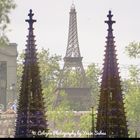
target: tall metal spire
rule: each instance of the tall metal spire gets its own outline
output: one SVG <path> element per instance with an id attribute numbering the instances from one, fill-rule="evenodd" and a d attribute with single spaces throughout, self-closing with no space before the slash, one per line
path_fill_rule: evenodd
<path id="1" fill-rule="evenodd" d="M 76 69 L 74 70 L 78 73 L 77 74 L 79 73 L 81 78 L 77 81 L 78 83 L 74 86 L 78 87 L 87 87 L 87 85 L 85 73 L 82 62 L 82 58 L 80 52 L 78 39 L 77 22 L 76 10 L 74 5 L 72 5 L 70 11 L 69 27 L 68 40 L 67 48 L 65 57 L 64 58 L 64 64 L 63 71 L 62 75 L 63 73 L 64 75 L 65 71 L 72 71 L 72 69 Z M 64 82 L 65 82 L 65 87 L 73 87 L 72 83 L 70 84 L 71 81 L 69 80 L 65 80 L 68 78 L 66 77 L 62 77 L 60 78 L 59 87 L 60 87 L 64 86 Z M 67 81 L 68 83 L 66 83 Z"/>
<path id="2" fill-rule="evenodd" d="M 21 87 L 19 95 L 17 111 L 16 129 L 15 136 L 15 137 L 20 138 L 39 137 L 43 137 L 47 136 L 44 134 L 48 132 L 46 117 L 45 114 L 44 101 L 42 92 L 40 76 L 39 72 L 39 68 L 38 64 L 37 59 L 36 47 L 34 38 L 35 38 L 34 34 L 33 33 L 33 23 L 37 21 L 32 18 L 34 14 L 33 14 L 31 9 L 29 15 L 28 13 L 29 19 L 25 21 L 29 23 L 29 29 L 28 27 L 29 32 L 27 42 L 25 53 L 25 58 L 24 62 L 22 78 L 21 83 Z M 40 132 L 40 136 L 39 134 Z"/>
<path id="3" fill-rule="evenodd" d="M 75 6 L 76 5 L 72 4 L 70 11 L 69 27 L 68 41 L 66 53 L 66 57 L 81 57 L 80 51 L 79 48 L 78 36 L 77 25 L 77 19 Z"/>
<path id="4" fill-rule="evenodd" d="M 105 133 L 107 134 L 104 136 L 96 136 L 99 137 L 118 137 L 116 138 L 123 137 L 128 137 L 128 133 L 127 124 L 124 108 L 123 98 L 121 86 L 117 60 L 116 57 L 116 52 L 114 43 L 115 43 L 114 39 L 112 25 L 116 22 L 112 20 L 112 15 L 110 10 L 108 16 L 107 14 L 108 20 L 104 22 L 108 24 L 108 34 L 106 43 L 107 43 L 105 47 L 106 47 L 105 54 L 104 65 L 102 78 L 99 103 L 97 118 L 97 123 L 96 127 L 97 131 L 101 131 Z"/>
<path id="5" fill-rule="evenodd" d="M 77 19 L 75 6 L 73 3 L 70 10 L 69 25 L 68 42 L 66 52 L 66 54 L 64 58 L 64 66 L 61 74 L 59 83 L 58 84 L 58 89 L 59 91 L 63 89 L 64 89 L 67 94 L 68 92 L 69 99 L 67 100 L 71 100 L 71 103 L 74 108 L 75 109 L 76 109 L 76 105 L 74 104 L 78 104 L 77 106 L 77 110 L 79 105 L 80 108 L 78 109 L 82 109 L 85 110 L 85 108 L 90 108 L 89 107 L 90 101 L 89 103 L 90 95 L 90 91 L 89 87 L 87 83 L 86 77 L 82 62 L 82 58 L 80 52 L 78 38 L 77 23 Z M 82 102 L 85 102 L 85 104 L 87 103 L 87 107 Z M 83 99 L 85 100 L 82 101 L 82 98 Z M 81 103 L 80 102 L 81 99 Z M 73 102 L 75 103 L 72 103 Z"/>

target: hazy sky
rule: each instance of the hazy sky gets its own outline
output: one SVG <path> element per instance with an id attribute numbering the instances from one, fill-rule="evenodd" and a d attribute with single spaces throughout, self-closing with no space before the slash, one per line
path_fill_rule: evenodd
<path id="1" fill-rule="evenodd" d="M 120 65 L 125 64 L 133 63 L 138 61 L 134 60 L 128 61 L 127 57 L 124 53 L 124 49 L 130 42 L 135 41 L 140 41 L 140 0 L 74 0 L 75 7 L 77 12 L 78 34 L 80 48 L 81 54 L 84 58 L 83 59 L 84 65 L 86 65 L 93 62 L 102 64 L 104 55 L 106 37 L 107 33 L 107 26 L 104 22 L 107 18 L 108 11 L 112 10 L 113 15 L 113 20 L 116 20 L 116 24 L 113 25 L 115 39 L 115 43 L 117 51 L 119 61 L 118 61 Z M 68 35 L 69 17 L 69 13 L 72 2 L 72 0 L 14 0 L 17 4 L 17 8 L 10 14 L 11 20 L 11 24 L 9 28 L 13 30 L 8 34 L 10 41 L 18 44 L 18 51 L 25 49 L 26 37 L 28 33 L 28 25 L 25 21 L 28 17 L 29 9 L 33 9 L 34 17 L 37 21 L 34 25 L 35 29 L 36 41 L 37 47 L 38 49 L 42 48 L 49 49 L 52 54 L 56 54 L 64 56 L 66 51 Z"/>

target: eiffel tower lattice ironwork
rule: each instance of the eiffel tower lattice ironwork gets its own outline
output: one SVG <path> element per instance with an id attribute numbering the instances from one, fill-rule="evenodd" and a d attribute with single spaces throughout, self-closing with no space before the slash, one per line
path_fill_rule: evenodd
<path id="1" fill-rule="evenodd" d="M 101 131 L 105 134 L 106 132 L 106 135 L 99 135 L 96 137 L 105 137 L 109 138 L 110 137 L 119 138 L 124 137 L 128 137 L 128 131 L 126 118 L 125 114 L 125 110 L 123 100 L 123 98 L 121 86 L 117 60 L 116 57 L 116 52 L 114 42 L 115 44 L 113 33 L 112 24 L 116 22 L 112 20 L 112 15 L 110 10 L 108 16 L 107 14 L 108 20 L 104 22 L 108 24 L 108 34 L 106 44 L 107 42 L 106 46 L 104 63 L 103 74 L 102 78 L 100 95 L 98 111 L 97 116 L 96 130 L 99 132 Z"/>
<path id="2" fill-rule="evenodd" d="M 59 100 L 61 100 L 60 95 L 60 91 L 65 91 L 66 95 L 67 93 L 68 98 L 67 98 L 71 105 L 70 105 L 73 110 L 85 110 L 89 109 L 90 105 L 90 89 L 87 83 L 87 79 L 85 73 L 85 71 L 83 67 L 82 60 L 83 57 L 81 57 L 79 46 L 77 28 L 77 20 L 75 6 L 76 5 L 72 4 L 70 11 L 69 27 L 68 42 L 67 47 L 66 54 L 64 58 L 64 65 L 63 69 L 61 73 L 60 80 L 58 84 L 57 93 L 56 91 L 57 95 L 56 104 L 54 105 L 58 104 Z"/>
<path id="3" fill-rule="evenodd" d="M 41 83 L 39 72 L 39 68 L 38 64 L 37 59 L 36 47 L 34 38 L 35 38 L 33 31 L 34 30 L 33 25 L 34 21 L 35 23 L 37 21 L 33 19 L 33 14 L 31 9 L 29 15 L 28 13 L 29 19 L 25 21 L 29 23 L 29 29 L 28 27 L 29 33 L 27 37 L 28 37 L 25 53 L 25 57 L 23 69 L 23 73 L 21 83 L 21 87 L 19 95 L 17 111 L 15 137 L 17 138 L 46 137 L 46 133 L 48 132 L 48 126 L 45 113 L 45 107 L 44 100 L 42 92 Z"/>

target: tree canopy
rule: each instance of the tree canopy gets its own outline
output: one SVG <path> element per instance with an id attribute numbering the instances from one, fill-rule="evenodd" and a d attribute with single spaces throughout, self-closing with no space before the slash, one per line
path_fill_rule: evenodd
<path id="1" fill-rule="evenodd" d="M 138 135 L 140 132 L 140 99 L 140 69 L 139 65 L 133 65 L 135 64 L 131 65 L 128 68 L 129 75 L 128 76 L 124 81 L 125 91 L 126 94 L 125 99 L 126 110 L 128 119 L 128 123 L 130 131 L 130 135 L 131 137 L 135 137 L 135 133 L 137 134 L 137 138 L 139 135 Z M 140 42 L 136 42 L 134 41 L 130 43 L 129 44 L 125 49 L 126 54 L 128 55 L 130 59 L 139 59 L 140 57 Z"/>
<path id="2" fill-rule="evenodd" d="M 130 43 L 129 42 L 128 46 L 125 47 L 125 52 L 127 53 L 130 58 L 140 58 L 140 42 L 136 42 L 134 41 Z"/>
<path id="3" fill-rule="evenodd" d="M 3 46 L 7 45 L 9 41 L 9 40 L 6 34 L 8 30 L 8 24 L 10 23 L 10 19 L 9 15 L 14 8 L 15 10 L 16 5 L 14 1 L 15 0 L 0 0 L 0 45 Z"/>

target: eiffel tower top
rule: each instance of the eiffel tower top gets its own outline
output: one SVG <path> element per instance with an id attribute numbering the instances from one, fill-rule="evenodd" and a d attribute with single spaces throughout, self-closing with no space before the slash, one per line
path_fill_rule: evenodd
<path id="1" fill-rule="evenodd" d="M 29 29 L 33 29 L 33 23 L 37 21 L 33 19 L 33 15 L 35 14 L 32 13 L 32 9 L 31 8 L 28 15 L 29 17 L 29 19 L 24 20 L 29 23 Z"/>
<path id="2" fill-rule="evenodd" d="M 69 29 L 68 38 L 68 42 L 67 46 L 66 55 L 65 57 L 74 57 L 78 58 L 76 57 L 81 57 L 79 46 L 78 38 L 77 23 L 77 19 L 75 6 L 73 3 L 70 10 L 69 25 Z"/>
<path id="3" fill-rule="evenodd" d="M 75 10 L 75 8 L 74 1 L 71 6 L 71 10 Z"/>

